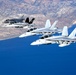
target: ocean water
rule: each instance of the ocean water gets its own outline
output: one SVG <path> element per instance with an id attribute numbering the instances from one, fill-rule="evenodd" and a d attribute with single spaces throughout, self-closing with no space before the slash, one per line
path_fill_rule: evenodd
<path id="1" fill-rule="evenodd" d="M 72 44 L 69 46 L 61 48 L 57 47 L 59 46 L 55 44 L 53 45 L 46 45 L 34 46 L 30 46 L 30 43 L 39 38 L 37 37 L 39 36 L 34 36 L 30 37 L 21 39 L 17 38 L 1 41 L 0 42 L 0 75 L 76 75 L 76 44 Z"/>
<path id="2" fill-rule="evenodd" d="M 29 44 L 39 38 L 39 36 L 30 36 L 32 37 L 23 38 L 21 39 L 17 37 L 17 38 L 10 39 L 2 41 L 0 41 L 0 75 L 76 75 L 76 43 L 74 43 L 69 46 L 68 46 L 61 48 L 57 46 L 59 45 L 55 44 L 35 46 L 32 46 Z"/>

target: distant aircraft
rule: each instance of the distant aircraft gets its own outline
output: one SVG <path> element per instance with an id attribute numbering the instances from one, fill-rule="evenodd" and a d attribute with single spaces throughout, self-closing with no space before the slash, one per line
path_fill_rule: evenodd
<path id="1" fill-rule="evenodd" d="M 45 35 L 46 34 L 51 35 L 49 34 L 53 34 L 57 32 L 61 32 L 62 31 L 56 28 L 55 27 L 55 26 L 57 22 L 57 21 L 54 22 L 52 26 L 51 26 L 49 18 L 46 22 L 45 27 L 43 28 L 36 29 L 25 33 L 19 36 L 20 38 L 28 36 L 36 35 L 41 34 Z"/>
<path id="2" fill-rule="evenodd" d="M 50 40 L 52 41 L 48 40 L 48 39 L 56 37 L 59 38 L 68 36 L 67 27 L 68 26 L 64 26 L 62 33 L 62 35 L 60 36 L 53 36 L 47 35 L 43 36 L 39 39 L 31 43 L 31 45 L 37 45 L 48 44 L 55 43 L 55 41 Z"/>
<path id="3" fill-rule="evenodd" d="M 21 22 L 22 23 L 24 19 L 25 21 L 24 16 L 24 15 L 19 18 L 7 19 L 2 23 L 8 23 L 12 24 Z"/>
<path id="4" fill-rule="evenodd" d="M 4 24 L 3 28 L 4 27 L 9 27 L 22 28 L 28 28 L 28 26 L 33 26 L 33 24 L 32 24 L 35 19 L 36 18 L 32 18 L 30 22 L 29 19 L 29 17 L 26 18 L 26 21 L 23 17 L 23 16 L 20 18 L 8 19 L 7 19 L 3 22 Z M 25 21 L 25 22 L 24 23 L 24 21 Z"/>

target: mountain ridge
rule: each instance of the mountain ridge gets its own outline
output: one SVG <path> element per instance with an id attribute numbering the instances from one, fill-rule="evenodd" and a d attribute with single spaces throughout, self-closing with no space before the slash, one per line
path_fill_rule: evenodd
<path id="1" fill-rule="evenodd" d="M 68 25 L 72 23 L 72 21 L 76 20 L 76 16 L 75 18 L 76 12 L 76 1 L 74 0 L 67 0 L 69 1 L 65 0 L 4 0 L 6 1 L 0 0 L 0 16 L 3 17 L 9 17 L 11 15 L 24 14 L 31 15 L 38 14 L 42 14 L 46 16 L 46 18 L 52 19 L 53 21 L 57 19 L 63 22 L 63 19 L 65 22 L 67 18 Z"/>
<path id="2" fill-rule="evenodd" d="M 3 20 L 10 17 L 10 16 L 15 17 L 19 14 L 24 15 L 26 16 L 24 17 L 34 17 L 35 19 L 34 23 L 35 23 L 38 28 L 44 27 L 45 23 L 47 19 L 51 19 L 50 20 L 52 24 L 55 20 L 58 20 L 58 22 L 56 26 L 60 28 L 64 28 L 62 27 L 65 26 L 65 25 L 69 27 L 73 25 L 73 23 L 76 23 L 76 0 L 0 0 L 0 20 L 2 23 L 2 19 Z M 5 37 L 4 38 L 5 40 L 6 36 L 8 38 L 10 36 L 14 36 L 14 35 L 17 36 L 23 32 L 25 31 L 23 29 L 23 31 L 20 29 L 3 28 L 2 28 L 0 28 L 1 29 L 0 33 L 3 35 L 0 35 L 1 38 Z M 15 33 L 13 34 L 13 32 L 17 32 L 15 35 Z M 11 34 L 10 32 L 11 30 Z M 9 32 L 9 36 L 8 34 Z"/>

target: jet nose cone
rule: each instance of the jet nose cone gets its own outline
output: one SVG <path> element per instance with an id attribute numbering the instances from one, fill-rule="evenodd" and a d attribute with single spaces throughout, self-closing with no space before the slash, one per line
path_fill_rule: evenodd
<path id="1" fill-rule="evenodd" d="M 31 43 L 31 45 L 41 45 L 41 43 L 38 39 L 37 41 Z"/>
<path id="2" fill-rule="evenodd" d="M 35 42 L 33 42 L 29 45 L 37 45 L 37 43 Z"/>

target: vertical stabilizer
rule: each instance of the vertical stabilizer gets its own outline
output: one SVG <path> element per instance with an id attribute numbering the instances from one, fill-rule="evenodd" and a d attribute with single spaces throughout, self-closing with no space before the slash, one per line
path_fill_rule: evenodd
<path id="1" fill-rule="evenodd" d="M 51 26 L 51 25 L 49 18 L 46 22 L 45 27 L 46 28 L 50 28 Z"/>
<path id="2" fill-rule="evenodd" d="M 63 27 L 62 36 L 68 36 L 68 27 L 66 26 Z"/>
<path id="3" fill-rule="evenodd" d="M 76 27 L 71 33 L 69 36 L 69 38 L 74 38 L 76 33 Z"/>
<path id="4" fill-rule="evenodd" d="M 57 19 L 53 24 L 52 23 L 51 29 L 54 29 L 58 21 Z"/>
<path id="5" fill-rule="evenodd" d="M 29 17 L 27 17 L 25 21 L 25 23 L 29 23 Z"/>
<path id="6" fill-rule="evenodd" d="M 30 22 L 28 23 L 31 24 L 32 24 L 35 19 L 36 18 L 32 18 Z"/>

